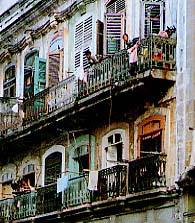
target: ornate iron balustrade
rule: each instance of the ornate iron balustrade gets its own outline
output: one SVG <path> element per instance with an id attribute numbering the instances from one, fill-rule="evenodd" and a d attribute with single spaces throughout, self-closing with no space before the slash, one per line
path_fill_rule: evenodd
<path id="1" fill-rule="evenodd" d="M 37 189 L 37 192 L 24 193 L 16 196 L 12 199 L 7 199 L 0 201 L 0 217 L 1 217 L 8 221 L 25 218 L 32 216 L 45 214 L 60 210 L 63 208 L 68 208 L 99 200 L 104 200 L 121 196 L 125 196 L 128 194 L 144 191 L 166 186 L 165 172 L 166 162 L 166 154 L 155 154 L 128 162 L 126 164 L 116 165 L 99 171 L 98 176 L 98 191 L 93 193 L 93 200 L 91 192 L 88 189 L 89 176 L 85 174 L 74 178 L 69 179 L 68 188 L 62 193 L 57 193 L 57 183 L 43 187 Z"/>
<path id="2" fill-rule="evenodd" d="M 165 187 L 166 185 L 165 171 L 166 163 L 166 155 L 162 154 L 154 154 L 146 157 L 145 157 L 131 161 L 129 161 L 128 183 L 128 187 L 129 193 L 139 192 L 140 191 L 144 191 L 160 187 Z"/>
<path id="3" fill-rule="evenodd" d="M 18 195 L 14 198 L 14 202 L 13 215 L 14 219 L 19 219 L 26 218 L 31 216 L 35 216 L 36 210 L 36 192 L 29 192 L 19 195 Z"/>
<path id="4" fill-rule="evenodd" d="M 41 92 L 37 94 L 32 98 L 25 100 L 24 101 L 24 121 L 30 121 L 37 120 L 48 113 L 47 103 L 48 93 L 49 89 L 46 89 Z"/>
<path id="5" fill-rule="evenodd" d="M 43 187 L 37 189 L 36 209 L 36 214 L 39 215 L 56 211 L 61 209 L 62 205 L 62 197 L 60 192 L 58 195 L 57 190 L 57 183 L 53 184 Z"/>
<path id="6" fill-rule="evenodd" d="M 4 136 L 9 132 L 14 130 L 18 128 L 18 126 L 22 124 L 22 117 L 20 117 L 20 113 L 21 109 L 18 101 L 17 98 L 0 98 L 0 134 Z"/>
<path id="7" fill-rule="evenodd" d="M 79 176 L 68 180 L 68 187 L 64 192 L 63 206 L 66 208 L 67 208 L 70 206 L 76 206 L 81 205 L 85 203 L 87 203 L 91 201 L 91 195 L 89 190 L 87 189 L 88 185 L 89 176 L 86 174 Z"/>
<path id="8" fill-rule="evenodd" d="M 85 75 L 87 75 L 86 83 L 83 79 L 82 81 L 78 80 L 78 93 L 79 97 L 83 97 L 94 92 L 102 89 L 105 87 L 109 86 L 114 82 L 119 80 L 126 80 L 127 78 L 129 66 L 128 61 L 128 55 L 126 50 L 123 50 L 116 54 L 107 58 L 106 58 L 100 63 L 94 65 L 87 70 L 85 74 Z"/>
<path id="9" fill-rule="evenodd" d="M 48 96 L 48 109 L 49 113 L 54 111 L 63 107 L 65 107 L 73 103 L 74 103 L 75 99 L 75 91 L 74 93 L 75 87 L 75 78 L 73 75 L 60 82 L 59 83 L 57 86 L 54 86 L 49 89 Z"/>
<path id="10" fill-rule="evenodd" d="M 9 221 L 16 219 L 21 219 L 26 218 L 31 216 L 35 216 L 36 208 L 36 192 L 29 192 L 19 195 L 18 195 L 13 198 L 11 198 L 3 200 L 0 201 L 0 218 L 1 216 L 4 220 Z"/>
<path id="11" fill-rule="evenodd" d="M 32 98 L 24 101 L 24 121 L 26 122 L 40 119 L 40 118 L 53 112 L 58 109 L 63 108 L 68 108 L 75 100 L 75 80 L 74 76 L 71 76 L 66 79 L 60 82 L 55 86 L 48 88 L 41 92 L 37 94 Z"/>
<path id="12" fill-rule="evenodd" d="M 94 65 L 84 72 L 87 77 L 85 80 L 78 80 L 78 93 L 80 97 L 83 97 L 102 89 L 102 88 L 107 87 L 116 82 L 120 81 L 124 81 L 133 78 L 130 72 L 129 59 L 129 55 L 127 50 L 123 50 L 105 59 L 100 63 Z M 176 39 L 168 38 L 164 38 L 157 36 L 151 36 L 142 40 L 138 51 L 137 73 L 142 73 L 147 70 L 151 69 L 176 70 Z"/>
<path id="13" fill-rule="evenodd" d="M 10 198 L 9 199 L 5 199 L 0 201 L 0 217 L 6 221 L 8 221 L 8 222 L 12 220 L 13 220 L 14 216 L 13 215 L 14 199 Z"/>
<path id="14" fill-rule="evenodd" d="M 117 165 L 112 167 L 100 170 L 98 174 L 98 187 L 99 199 L 102 200 L 107 200 L 105 199 L 121 196 L 125 196 L 127 192 L 127 165 Z"/>

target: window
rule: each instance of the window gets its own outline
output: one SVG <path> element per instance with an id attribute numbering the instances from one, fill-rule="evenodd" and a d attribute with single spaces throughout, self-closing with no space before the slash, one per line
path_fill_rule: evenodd
<path id="1" fill-rule="evenodd" d="M 84 69 L 88 66 L 88 62 L 86 57 L 84 53 L 88 48 L 89 50 L 92 44 L 92 16 L 91 16 L 89 17 L 83 21 L 77 24 L 75 28 L 75 69 L 80 68 L 78 67 L 83 67 Z"/>
<path id="2" fill-rule="evenodd" d="M 29 164 L 23 168 L 23 178 L 27 183 L 28 181 L 28 185 L 34 187 L 35 185 L 35 165 L 33 164 Z"/>
<path id="3" fill-rule="evenodd" d="M 16 74 L 15 65 L 12 65 L 8 67 L 5 71 L 5 73 L 3 85 L 3 96 L 6 97 L 16 97 L 16 79 L 15 72 Z"/>
<path id="4" fill-rule="evenodd" d="M 59 31 L 55 33 L 50 43 L 48 59 L 48 87 L 56 85 L 59 81 L 63 79 L 63 60 L 64 56 L 63 49 L 63 32 L 61 31 Z"/>
<path id="5" fill-rule="evenodd" d="M 139 141 L 140 155 L 141 157 L 146 156 L 150 154 L 158 153 L 162 152 L 163 148 L 163 137 L 164 133 L 165 117 L 163 116 L 154 115 L 156 116 L 152 116 L 142 122 L 139 126 Z"/>
<path id="6" fill-rule="evenodd" d="M 87 169 L 90 170 L 94 170 L 95 168 L 97 159 L 95 159 L 95 137 L 91 135 L 85 134 L 87 135 L 82 135 L 78 137 L 76 137 L 69 147 L 68 150 L 68 154 L 67 154 L 69 159 L 68 164 L 68 168 L 69 176 L 70 178 L 79 176 L 81 174 Z"/>
<path id="7" fill-rule="evenodd" d="M 122 150 L 123 146 L 122 139 L 121 135 L 119 133 L 115 133 L 117 134 L 114 134 L 108 137 L 108 147 L 105 148 L 107 155 L 106 159 L 107 159 L 108 162 L 117 162 L 122 161 Z"/>
<path id="8" fill-rule="evenodd" d="M 124 161 L 126 155 L 124 149 L 125 131 L 123 130 L 117 129 L 119 130 L 114 130 L 109 133 L 105 136 L 103 138 L 102 142 L 103 146 L 102 157 L 102 164 L 103 168 L 109 167 L 117 164 L 118 163 L 123 162 L 123 159 Z"/>
<path id="9" fill-rule="evenodd" d="M 155 1 L 146 0 L 144 1 L 143 2 L 143 11 L 142 9 L 143 19 L 144 23 L 142 27 L 143 27 L 143 31 L 142 33 L 144 37 L 145 37 L 151 34 L 158 34 L 160 30 L 163 30 L 164 28 L 164 7 L 164 1 L 157 0 Z"/>
<path id="10" fill-rule="evenodd" d="M 122 40 L 121 42 L 122 36 L 125 32 L 125 1 L 123 0 L 114 0 L 116 1 L 111 1 L 107 4 L 106 9 L 106 40 L 107 54 L 112 54 L 120 50 L 122 46 Z"/>
<path id="11" fill-rule="evenodd" d="M 85 145 L 81 146 L 75 149 L 74 153 L 74 157 L 73 158 L 77 164 L 75 165 L 78 166 L 77 172 L 80 174 L 82 174 L 86 169 L 88 170 L 90 165 L 89 162 L 89 151 L 88 147 L 89 147 L 88 145 Z"/>
<path id="12" fill-rule="evenodd" d="M 43 90 L 44 90 L 45 86 L 46 72 L 46 60 L 38 57 L 38 51 L 33 51 L 25 57 L 24 66 L 24 97 L 27 98 L 33 97 L 36 94 Z"/>
<path id="13" fill-rule="evenodd" d="M 57 178 L 61 177 L 62 169 L 62 153 L 60 152 L 55 152 L 46 157 L 45 162 L 45 175 L 44 184 L 47 185 L 53 183 L 55 183 L 57 180 Z"/>
<path id="14" fill-rule="evenodd" d="M 7 172 L 3 174 L 1 179 L 2 185 L 2 196 L 3 198 L 7 198 L 11 197 L 12 193 L 12 191 L 11 185 L 13 178 L 14 174 L 11 172 Z"/>

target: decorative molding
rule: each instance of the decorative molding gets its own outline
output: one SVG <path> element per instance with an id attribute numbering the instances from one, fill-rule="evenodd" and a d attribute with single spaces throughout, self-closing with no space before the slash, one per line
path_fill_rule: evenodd
<path id="1" fill-rule="evenodd" d="M 77 12 L 84 13 L 87 4 L 93 3 L 97 0 L 77 0 L 72 4 L 64 10 L 60 12 L 56 11 L 57 3 L 56 5 L 56 1 L 52 1 L 50 0 L 45 4 L 41 4 L 34 8 L 29 12 L 21 17 L 23 18 L 23 21 L 18 20 L 15 25 L 11 27 L 7 30 L 2 31 L 0 43 L 0 47 L 6 49 L 1 52 L 0 53 L 0 63 L 4 62 L 8 57 L 9 54 L 6 51 L 8 47 L 7 42 L 12 42 L 14 38 L 10 38 L 12 37 L 20 31 L 18 30 L 24 29 L 25 26 L 27 31 L 29 27 L 30 27 L 35 20 L 36 16 L 38 20 L 38 18 L 43 16 L 43 12 L 47 11 L 48 15 L 51 17 L 46 22 L 35 30 L 30 31 L 32 32 L 24 33 L 26 34 L 21 40 L 14 44 L 9 45 L 9 52 L 12 54 L 20 52 L 27 46 L 32 44 L 34 40 L 38 39 L 41 35 L 45 35 L 47 33 L 52 29 L 54 29 L 57 27 L 58 23 L 61 23 L 69 19 Z M 32 22 L 26 23 L 27 19 Z M 53 13 L 49 15 L 49 11 Z M 56 7 L 54 7 L 55 3 Z"/>

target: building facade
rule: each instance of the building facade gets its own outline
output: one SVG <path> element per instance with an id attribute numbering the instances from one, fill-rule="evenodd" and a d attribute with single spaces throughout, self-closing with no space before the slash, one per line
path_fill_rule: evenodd
<path id="1" fill-rule="evenodd" d="M 193 60 L 194 56 L 193 39 L 194 35 L 193 18 L 195 3 L 191 0 L 56 0 L 23 0 L 14 2 L 8 7 L 2 6 L 0 18 L 0 152 L 0 222 L 91 222 L 104 223 L 108 222 L 137 223 L 191 222 L 195 221 L 194 191 L 194 157 L 195 153 L 194 142 L 194 99 Z M 135 53 L 132 63 L 133 49 Z M 136 38 L 136 45 L 132 44 Z"/>

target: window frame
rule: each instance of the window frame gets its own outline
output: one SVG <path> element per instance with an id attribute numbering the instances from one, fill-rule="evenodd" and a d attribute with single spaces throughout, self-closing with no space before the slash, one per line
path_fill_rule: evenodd
<path id="1" fill-rule="evenodd" d="M 137 148 L 138 148 L 137 152 L 137 156 L 140 157 L 141 155 L 141 143 L 142 137 L 149 135 L 155 134 L 155 132 L 161 131 L 161 146 L 160 153 L 163 153 L 165 151 L 164 146 L 165 127 L 165 116 L 161 115 L 153 115 L 146 118 L 142 121 L 142 122 L 138 124 L 138 141 L 137 139 L 138 144 Z M 151 131 L 150 129 L 147 133 L 143 133 L 143 130 L 144 126 L 148 125 L 154 121 L 158 121 L 160 125 L 161 126 L 157 129 L 155 129 L 151 127 Z M 151 154 L 153 153 L 152 151 Z"/>
<path id="2" fill-rule="evenodd" d="M 42 157 L 42 171 L 41 169 L 42 173 L 42 187 L 46 186 L 45 185 L 45 161 L 47 157 L 53 153 L 58 152 L 60 152 L 62 155 L 62 160 L 61 171 L 61 175 L 64 176 L 65 174 L 64 170 L 65 172 L 65 147 L 61 145 L 54 145 L 45 152 Z"/>
<path id="3" fill-rule="evenodd" d="M 121 144 L 122 144 L 122 160 L 128 159 L 127 155 L 125 151 L 128 147 L 128 145 L 126 148 L 125 143 L 127 142 L 126 137 L 126 131 L 123 129 L 115 129 L 109 132 L 105 135 L 102 138 L 102 161 L 101 166 L 102 164 L 102 169 L 115 165 L 122 161 L 114 161 L 113 164 L 109 165 L 109 162 L 113 162 L 111 160 L 107 160 L 107 150 L 109 149 L 110 145 L 111 147 L 114 146 Z M 115 136 L 116 134 L 120 134 L 121 138 L 121 141 L 117 142 L 113 141 L 113 143 L 109 143 L 109 138 L 114 135 Z M 116 155 L 117 157 L 117 154 Z"/>
<path id="4" fill-rule="evenodd" d="M 146 4 L 151 5 L 159 5 L 160 7 L 160 26 L 159 31 L 164 30 L 165 22 L 165 17 L 164 19 L 165 15 L 164 16 L 165 12 L 165 9 L 164 11 L 165 4 L 164 0 L 155 1 L 153 0 L 142 0 L 141 5 L 141 11 L 142 13 L 140 19 L 141 17 L 141 34 L 142 38 L 146 37 L 150 35 L 153 35 L 154 33 L 149 31 L 149 33 L 145 34 L 145 23 L 146 19 L 145 14 L 145 6 Z M 151 27 L 150 28 L 151 30 Z"/>
<path id="5" fill-rule="evenodd" d="M 4 72 L 3 87 L 3 96 L 6 97 L 16 97 L 16 65 L 14 64 L 10 64 L 5 68 Z M 14 68 L 14 75 L 8 78 L 6 78 L 6 72 L 10 70 L 11 69 Z M 14 87 L 14 95 L 11 96 L 10 94 L 11 92 L 11 88 Z M 8 91 L 7 96 L 5 95 L 5 91 Z"/>

